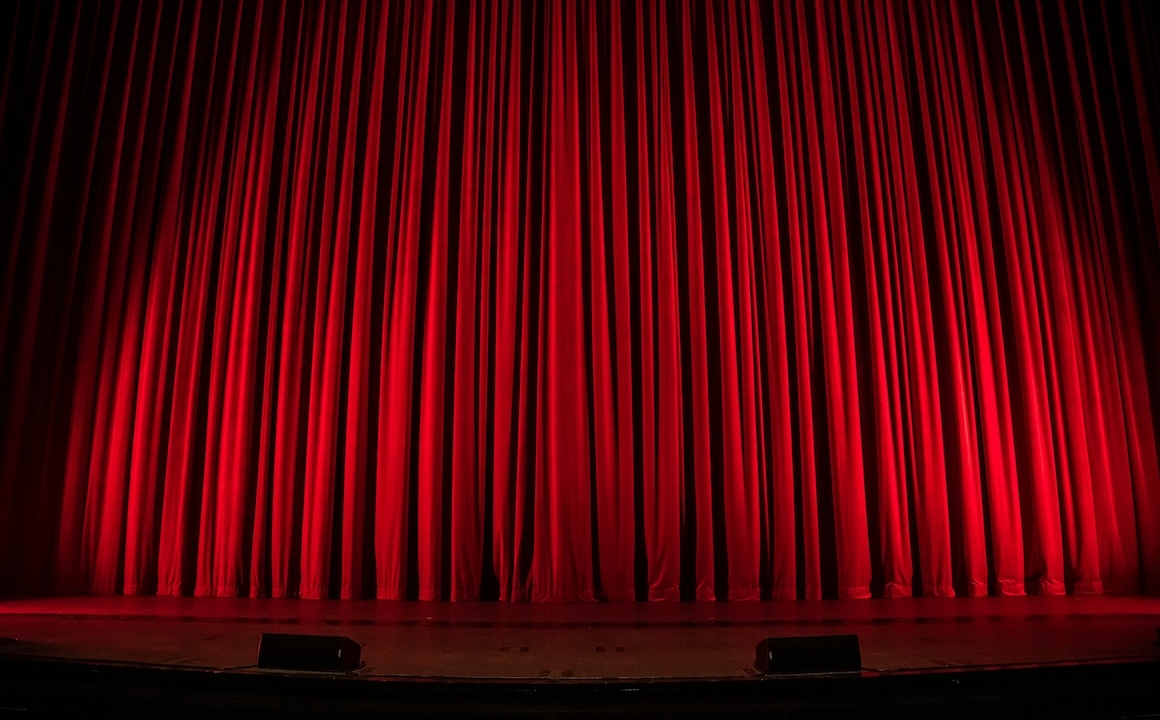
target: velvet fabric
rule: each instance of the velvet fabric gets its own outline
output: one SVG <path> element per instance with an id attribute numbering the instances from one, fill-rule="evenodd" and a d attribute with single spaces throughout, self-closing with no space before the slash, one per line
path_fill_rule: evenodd
<path id="1" fill-rule="evenodd" d="M 0 156 L 4 168 L 0 396 L 0 587 L 16 591 L 562 601 L 786 598 L 1154 591 L 1160 589 L 1160 369 L 1160 173 L 1155 136 L 1160 49 L 1147 3 L 1026 1 L 358 2 L 43 0 L 3 3 Z"/>

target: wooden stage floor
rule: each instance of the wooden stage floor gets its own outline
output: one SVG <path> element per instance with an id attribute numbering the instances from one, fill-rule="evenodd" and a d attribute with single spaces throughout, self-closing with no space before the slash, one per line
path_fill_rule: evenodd
<path id="1" fill-rule="evenodd" d="M 270 677 L 304 677 L 300 674 L 256 669 L 256 649 L 264 632 L 347 636 L 361 644 L 364 666 L 351 674 L 326 678 L 381 685 L 505 685 L 531 689 L 568 686 L 639 688 L 643 686 L 709 683 L 737 688 L 771 680 L 753 669 L 755 643 L 764 637 L 851 634 L 859 636 L 863 667 L 861 678 L 978 676 L 982 672 L 1099 666 L 1114 676 L 1117 666 L 1147 673 L 1157 668 L 1160 597 L 1065 596 L 1055 597 L 686 603 L 558 604 L 457 603 L 142 597 L 77 597 L 0 600 L 1 665 L 8 670 L 86 668 L 88 672 L 137 670 L 159 676 L 231 678 L 235 682 L 271 683 Z M 25 711 L 9 677 L 0 676 L 0 701 Z"/>

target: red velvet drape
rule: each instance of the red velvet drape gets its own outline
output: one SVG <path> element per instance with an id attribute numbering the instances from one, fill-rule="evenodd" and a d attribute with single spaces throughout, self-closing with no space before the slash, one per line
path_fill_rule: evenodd
<path id="1" fill-rule="evenodd" d="M 28 0 L 1 9 L 0 159 L 8 189 L 3 198 L 0 586 L 13 590 L 537 600 L 842 597 L 1160 590 L 1160 397 L 1160 173 L 1154 129 L 1160 50 L 1146 3 L 1007 2 L 279 2 Z"/>

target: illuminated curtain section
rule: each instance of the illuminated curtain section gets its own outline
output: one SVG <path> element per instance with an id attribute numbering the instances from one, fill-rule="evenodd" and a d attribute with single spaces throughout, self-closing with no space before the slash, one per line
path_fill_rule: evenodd
<path id="1" fill-rule="evenodd" d="M 0 119 L 2 294 L 0 587 L 15 591 L 519 600 L 732 599 L 1160 591 L 1160 167 L 1154 134 L 1160 62 L 1153 7 L 1129 2 L 273 2 L 41 0 L 4 3 Z"/>

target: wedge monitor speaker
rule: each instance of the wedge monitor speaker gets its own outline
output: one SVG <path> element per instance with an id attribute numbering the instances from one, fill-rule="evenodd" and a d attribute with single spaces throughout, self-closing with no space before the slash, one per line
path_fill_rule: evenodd
<path id="1" fill-rule="evenodd" d="M 327 672 L 345 672 L 359 668 L 361 660 L 361 646 L 347 637 L 337 636 L 304 635 L 264 633 L 261 638 L 258 651 L 258 667 L 264 669 Z"/>
<path id="2" fill-rule="evenodd" d="M 862 667 L 858 635 L 832 635 L 825 636 L 770 637 L 762 640 L 757 644 L 755 667 L 765 674 L 824 674 L 860 672 Z"/>

